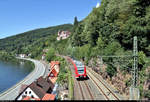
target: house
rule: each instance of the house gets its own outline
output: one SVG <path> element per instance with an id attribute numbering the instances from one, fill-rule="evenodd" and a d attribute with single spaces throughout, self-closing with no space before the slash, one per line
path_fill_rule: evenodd
<path id="1" fill-rule="evenodd" d="M 42 99 L 38 98 L 34 98 L 29 96 L 27 96 L 21 100 L 38 100 L 36 101 L 41 100 L 55 100 L 56 95 L 50 94 L 45 94 L 43 98 Z"/>
<path id="2" fill-rule="evenodd" d="M 54 84 L 47 78 L 43 78 L 42 76 L 28 86 L 27 87 L 24 85 L 22 85 L 18 96 L 17 96 L 16 100 L 25 100 L 29 99 L 34 100 L 51 99 L 52 98 L 53 100 L 54 95 L 50 94 L 53 90 L 54 86 Z"/>
<path id="3" fill-rule="evenodd" d="M 51 70 L 55 69 L 58 75 L 59 71 L 60 63 L 59 61 L 51 61 L 50 65 L 51 69 Z"/>
<path id="4" fill-rule="evenodd" d="M 42 60 L 45 60 L 45 56 L 47 55 L 43 54 L 42 56 Z"/>
<path id="5" fill-rule="evenodd" d="M 58 31 L 58 35 L 57 39 L 58 41 L 62 39 L 67 39 L 71 34 L 71 32 L 67 31 Z"/>
<path id="6" fill-rule="evenodd" d="M 50 50 L 48 49 L 43 49 L 43 52 L 46 53 Z"/>
<path id="7" fill-rule="evenodd" d="M 19 57 L 24 58 L 26 57 L 26 54 L 19 54 Z"/>
<path id="8" fill-rule="evenodd" d="M 59 66 L 60 68 L 59 64 L 60 65 L 59 61 L 51 61 L 50 65 L 51 69 L 49 74 L 48 75 L 49 78 L 53 84 L 56 82 L 59 72 Z"/>

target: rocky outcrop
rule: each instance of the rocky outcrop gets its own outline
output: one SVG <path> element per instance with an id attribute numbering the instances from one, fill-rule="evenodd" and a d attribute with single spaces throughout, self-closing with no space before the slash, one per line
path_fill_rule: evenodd
<path id="1" fill-rule="evenodd" d="M 106 71 L 107 66 L 101 62 L 102 61 L 98 58 L 96 59 L 91 59 L 89 62 L 89 64 L 90 68 L 91 68 L 96 72 L 100 74 L 103 78 L 104 79 L 109 83 L 113 85 L 111 86 L 114 86 L 121 94 L 125 94 L 127 97 L 129 94 L 129 87 L 126 86 L 126 80 L 129 80 L 131 77 L 132 76 L 128 74 L 124 75 L 123 74 L 120 70 L 119 66 L 117 69 L 117 74 L 111 78 L 109 76 Z M 96 60 L 95 62 L 93 61 Z M 96 66 L 93 66 L 94 65 Z"/>

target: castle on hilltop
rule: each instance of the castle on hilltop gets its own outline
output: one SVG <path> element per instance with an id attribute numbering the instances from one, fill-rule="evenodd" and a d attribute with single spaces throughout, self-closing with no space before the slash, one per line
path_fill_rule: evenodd
<path id="1" fill-rule="evenodd" d="M 67 39 L 71 34 L 71 32 L 67 31 L 58 31 L 58 35 L 57 39 L 58 41 L 62 39 Z"/>

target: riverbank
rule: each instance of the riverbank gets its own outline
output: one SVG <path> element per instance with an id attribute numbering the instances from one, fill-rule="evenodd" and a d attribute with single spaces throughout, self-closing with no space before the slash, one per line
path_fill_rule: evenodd
<path id="1" fill-rule="evenodd" d="M 30 84 L 35 80 L 41 76 L 43 76 L 45 72 L 45 68 L 46 69 L 44 65 L 39 61 L 31 59 L 23 58 L 18 58 L 21 59 L 28 60 L 33 62 L 35 65 L 35 69 L 26 77 L 21 81 L 15 85 L 10 88 L 6 91 L 1 94 L 0 95 L 0 100 L 14 100 L 17 96 L 20 88 L 22 84 L 26 84 L 29 85 Z"/>

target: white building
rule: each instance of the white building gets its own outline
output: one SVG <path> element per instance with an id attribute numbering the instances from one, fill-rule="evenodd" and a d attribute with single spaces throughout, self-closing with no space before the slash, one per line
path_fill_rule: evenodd
<path id="1" fill-rule="evenodd" d="M 43 78 L 41 75 L 41 77 L 37 79 L 38 80 L 32 83 L 28 86 L 24 87 L 25 88 L 21 87 L 20 91 L 21 90 L 19 94 L 16 99 L 17 100 L 22 100 L 27 97 L 31 97 L 33 99 L 40 99 L 40 100 L 44 98 L 44 96 L 52 92 L 54 87 L 53 83 L 47 78 Z"/>
<path id="2" fill-rule="evenodd" d="M 26 54 L 19 54 L 19 57 L 24 58 L 26 57 Z"/>
<path id="3" fill-rule="evenodd" d="M 71 33 L 68 31 L 58 31 L 58 35 L 57 40 L 66 39 L 70 36 Z"/>
<path id="4" fill-rule="evenodd" d="M 42 60 L 45 60 L 45 54 L 42 55 Z"/>

